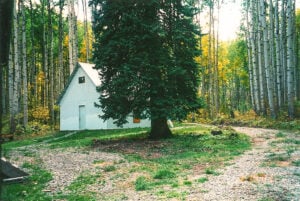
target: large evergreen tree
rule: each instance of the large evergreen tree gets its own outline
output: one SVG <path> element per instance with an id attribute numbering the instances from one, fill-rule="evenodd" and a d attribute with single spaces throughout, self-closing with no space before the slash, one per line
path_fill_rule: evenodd
<path id="1" fill-rule="evenodd" d="M 167 125 L 167 118 L 176 119 L 186 118 L 187 113 L 194 110 L 200 106 L 197 96 L 198 78 L 198 68 L 194 60 L 198 54 L 196 38 L 199 34 L 193 23 L 193 9 L 188 1 L 176 0 L 149 0 L 145 1 L 139 0 L 93 0 L 93 27 L 95 38 L 93 58 L 101 77 L 102 84 L 99 88 L 100 96 L 98 105 L 104 112 L 99 116 L 106 120 L 110 118 L 116 119 L 115 124 L 121 125 L 127 122 L 126 117 L 131 114 L 139 118 L 151 118 L 151 127 L 150 138 L 161 138 L 170 136 L 171 132 Z"/>

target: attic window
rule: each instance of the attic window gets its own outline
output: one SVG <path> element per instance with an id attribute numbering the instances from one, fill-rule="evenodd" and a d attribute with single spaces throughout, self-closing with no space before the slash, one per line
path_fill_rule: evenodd
<path id="1" fill-rule="evenodd" d="M 81 78 L 80 76 L 78 80 L 79 84 L 84 83 L 85 83 L 85 77 L 83 75 Z"/>

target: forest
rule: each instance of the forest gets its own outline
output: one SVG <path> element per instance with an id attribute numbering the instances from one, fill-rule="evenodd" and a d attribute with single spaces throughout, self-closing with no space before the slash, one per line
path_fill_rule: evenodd
<path id="1" fill-rule="evenodd" d="M 285 120 L 296 121 L 300 114 L 300 12 L 296 7 L 296 0 L 261 0 L 241 1 L 242 13 L 242 19 L 238 36 L 234 41 L 221 41 L 219 37 L 219 10 L 225 5 L 227 1 L 215 0 L 199 1 L 183 1 L 192 6 L 191 14 L 193 23 L 198 30 L 200 34 L 192 40 L 200 53 L 193 58 L 199 73 L 199 80 L 197 88 L 197 97 L 201 99 L 202 107 L 184 117 L 187 121 L 202 122 L 222 122 L 244 114 L 280 121 Z M 11 133 L 22 134 L 31 133 L 41 129 L 50 130 L 59 129 L 59 107 L 56 102 L 77 62 L 93 63 L 94 45 L 100 33 L 95 34 L 92 28 L 97 16 L 90 17 L 90 13 L 95 9 L 93 2 L 66 0 L 20 0 L 14 2 L 13 11 L 13 17 L 8 64 L 1 69 L 1 110 L 3 133 Z M 202 20 L 205 16 L 208 25 L 204 25 Z"/>
<path id="2" fill-rule="evenodd" d="M 83 201 L 142 200 L 146 201 L 161 200 L 255 200 L 260 201 L 299 200 L 300 192 L 300 24 L 300 4 L 294 0 L 120 0 L 0 0 L 0 200 L 48 201 L 57 200 Z M 224 16 L 223 11 L 234 4 L 241 8 L 238 32 L 228 40 L 224 40 L 224 17 L 228 24 L 233 23 L 234 15 Z M 87 121 L 104 127 L 85 127 Z M 64 94 L 69 94 L 68 101 L 61 101 Z M 92 115 L 85 115 L 89 110 L 94 110 Z M 64 125 L 64 119 L 73 119 Z M 65 107 L 69 115 L 63 116 Z"/>

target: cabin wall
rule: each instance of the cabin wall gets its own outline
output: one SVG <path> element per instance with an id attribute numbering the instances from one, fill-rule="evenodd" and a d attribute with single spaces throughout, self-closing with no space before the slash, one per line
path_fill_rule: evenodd
<path id="1" fill-rule="evenodd" d="M 108 125 L 108 129 L 112 129 L 125 128 L 140 128 L 138 127 L 143 128 L 152 126 L 151 125 L 151 121 L 148 119 L 142 119 L 141 118 L 140 123 L 135 123 L 134 124 L 132 115 L 128 115 L 130 116 L 127 118 L 128 123 L 124 124 L 122 127 L 118 127 L 117 125 L 113 123 L 115 121 L 112 119 L 110 119 L 107 121 Z"/>
<path id="2" fill-rule="evenodd" d="M 60 130 L 73 130 L 96 129 L 107 129 L 107 123 L 98 117 L 101 111 L 100 109 L 95 107 L 94 104 L 99 98 L 99 94 L 96 90 L 95 86 L 85 72 L 80 68 L 79 68 L 72 80 L 60 103 Z M 84 105 L 85 111 L 85 128 L 80 128 L 79 117 L 79 107 Z M 85 83 L 79 83 L 79 77 L 83 76 L 85 77 Z"/>

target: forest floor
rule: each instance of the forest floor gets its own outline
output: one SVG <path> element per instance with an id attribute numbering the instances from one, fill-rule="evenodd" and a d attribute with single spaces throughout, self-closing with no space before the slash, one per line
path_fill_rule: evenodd
<path id="1" fill-rule="evenodd" d="M 56 201 L 73 200 L 139 200 L 148 201 L 158 200 L 221 201 L 248 200 L 267 201 L 300 200 L 300 132 L 284 131 L 257 128 L 233 127 L 236 131 L 250 136 L 252 146 L 251 149 L 222 163 L 218 163 L 216 168 L 211 170 L 203 163 L 199 164 L 195 163 L 191 166 L 187 165 L 184 175 L 178 176 L 175 183 L 171 175 L 162 175 L 165 179 L 157 181 L 162 183 L 149 185 L 149 173 L 154 166 L 146 161 L 141 162 L 138 158 L 129 158 L 123 156 L 137 153 L 141 156 L 153 160 L 160 160 L 162 152 L 150 151 L 153 147 L 158 150 L 168 146 L 167 142 L 147 141 L 139 141 L 134 143 L 130 141 L 109 143 L 100 143 L 95 142 L 95 146 L 87 148 L 76 148 L 72 147 L 60 148 L 50 148 L 41 144 L 17 149 L 10 152 L 10 160 L 21 166 L 25 163 L 42 163 L 44 168 L 51 172 L 52 178 L 42 190 Z M 78 196 L 74 198 L 63 196 L 67 194 L 82 194 L 82 199 Z M 89 199 L 85 195 L 92 195 Z"/>

